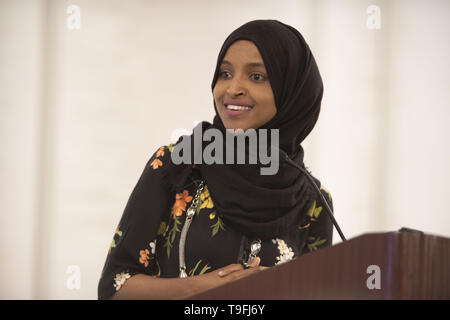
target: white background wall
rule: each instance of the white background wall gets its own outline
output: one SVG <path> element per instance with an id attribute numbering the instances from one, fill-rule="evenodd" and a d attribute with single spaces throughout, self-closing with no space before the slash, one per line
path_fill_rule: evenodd
<path id="1" fill-rule="evenodd" d="M 116 226 L 128 199 L 148 159 L 159 146 L 170 142 L 173 131 L 179 128 L 191 129 L 195 121 L 212 121 L 214 113 L 210 86 L 218 53 L 227 35 L 246 22 L 256 19 L 276 19 L 295 27 L 305 36 L 317 60 L 324 82 L 325 90 L 321 115 L 315 129 L 304 143 L 306 164 L 332 193 L 336 217 L 348 239 L 368 232 L 391 231 L 405 226 L 450 238 L 449 97 L 449 2 L 445 0 L 395 0 L 391 1 L 347 0 L 210 1 L 28 0 L 0 0 L 0 275 L 0 299 L 95 299 L 98 280 Z M 79 266 L 81 273 L 81 289 L 68 290 L 66 269 L 71 265 Z M 381 29 L 368 29 L 366 22 L 370 15 L 365 11 L 371 4 L 381 8 Z M 81 29 L 69 30 L 67 7 L 73 4 L 81 9 Z M 341 242 L 335 231 L 334 243 Z"/>

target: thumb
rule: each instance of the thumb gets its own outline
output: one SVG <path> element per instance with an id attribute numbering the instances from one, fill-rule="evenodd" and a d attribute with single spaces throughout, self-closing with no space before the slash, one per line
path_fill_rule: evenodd
<path id="1" fill-rule="evenodd" d="M 251 267 L 258 267 L 260 263 L 260 261 L 261 261 L 259 257 L 256 257 L 250 261 L 251 262 L 247 264 Z"/>

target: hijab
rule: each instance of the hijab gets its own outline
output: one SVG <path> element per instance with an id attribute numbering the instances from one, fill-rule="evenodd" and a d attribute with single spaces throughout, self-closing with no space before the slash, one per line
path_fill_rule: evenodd
<path id="1" fill-rule="evenodd" d="M 279 146 L 269 145 L 270 152 L 279 152 L 279 169 L 275 175 L 261 175 L 261 164 L 200 164 L 193 170 L 198 170 L 208 189 L 217 213 L 223 220 L 226 225 L 251 238 L 269 239 L 277 237 L 296 228 L 306 217 L 308 210 L 315 199 L 315 191 L 304 174 L 286 161 L 293 161 L 304 169 L 304 152 L 301 143 L 310 133 L 318 119 L 323 92 L 323 84 L 317 65 L 308 45 L 303 37 L 296 29 L 277 20 L 255 20 L 244 24 L 231 33 L 225 40 L 219 53 L 211 87 L 213 91 L 219 75 L 221 63 L 229 47 L 238 40 L 248 40 L 254 43 L 262 56 L 273 92 L 277 111 L 275 116 L 258 129 L 279 129 Z M 166 182 L 172 191 L 178 193 L 183 191 L 183 187 L 194 168 L 191 164 L 175 164 L 170 161 L 163 171 Z M 203 132 L 208 129 L 214 128 L 226 135 L 227 131 L 218 113 L 217 107 L 214 100 L 215 115 L 212 123 L 205 121 L 198 124 L 194 131 L 201 128 Z M 174 148 L 178 147 L 183 139 L 187 139 L 194 149 L 194 134 L 180 137 Z M 207 143 L 202 142 L 202 151 Z M 234 154 L 238 153 L 234 144 Z M 314 178 L 319 187 L 320 182 Z M 250 148 L 246 148 L 247 156 Z"/>

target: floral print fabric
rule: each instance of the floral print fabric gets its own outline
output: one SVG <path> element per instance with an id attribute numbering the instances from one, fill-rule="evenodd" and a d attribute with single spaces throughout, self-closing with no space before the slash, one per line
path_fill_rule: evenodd
<path id="1" fill-rule="evenodd" d="M 200 172 L 194 169 L 183 191 L 179 193 L 170 192 L 163 180 L 161 169 L 169 160 L 173 145 L 160 147 L 152 156 L 146 165 L 142 174 L 129 199 L 113 236 L 98 285 L 98 299 L 108 299 L 132 277 L 137 274 L 163 278 L 178 277 L 179 273 L 178 249 L 181 231 L 186 219 L 186 211 L 191 205 L 201 180 Z M 213 200 L 205 183 L 195 210 L 195 214 L 187 234 L 185 246 L 186 271 L 190 277 L 200 275 L 233 263 L 239 263 L 248 260 L 251 241 L 228 226 L 215 209 Z M 332 223 L 322 210 L 323 200 L 317 194 L 317 198 L 305 215 L 305 222 L 297 226 L 295 234 L 263 241 L 258 255 L 263 266 L 273 266 L 287 262 L 303 254 L 317 250 L 332 243 Z M 332 209 L 331 194 L 322 186 L 321 191 Z"/>

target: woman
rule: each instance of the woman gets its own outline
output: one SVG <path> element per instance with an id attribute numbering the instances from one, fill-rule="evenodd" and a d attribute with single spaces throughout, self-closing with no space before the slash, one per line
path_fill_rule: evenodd
<path id="1" fill-rule="evenodd" d="M 323 91 L 322 81 L 314 59 L 306 42 L 297 30 L 276 20 L 256 20 L 244 24 L 228 36 L 220 51 L 212 84 L 216 115 L 212 124 L 204 121 L 198 125 L 204 131 L 213 128 L 225 134 L 230 129 L 279 130 L 279 142 L 269 150 L 279 153 L 279 170 L 273 175 L 260 174 L 261 164 L 173 164 L 171 153 L 184 141 L 194 142 L 194 135 L 182 137 L 177 144 L 160 147 L 149 160 L 127 204 L 114 236 L 99 283 L 98 292 L 99 299 L 180 299 L 249 275 L 265 268 L 289 261 L 303 254 L 332 244 L 332 223 L 323 211 L 324 206 L 332 207 L 331 197 L 315 177 L 316 190 L 304 173 L 303 150 L 300 144 L 312 130 L 318 118 Z"/>

